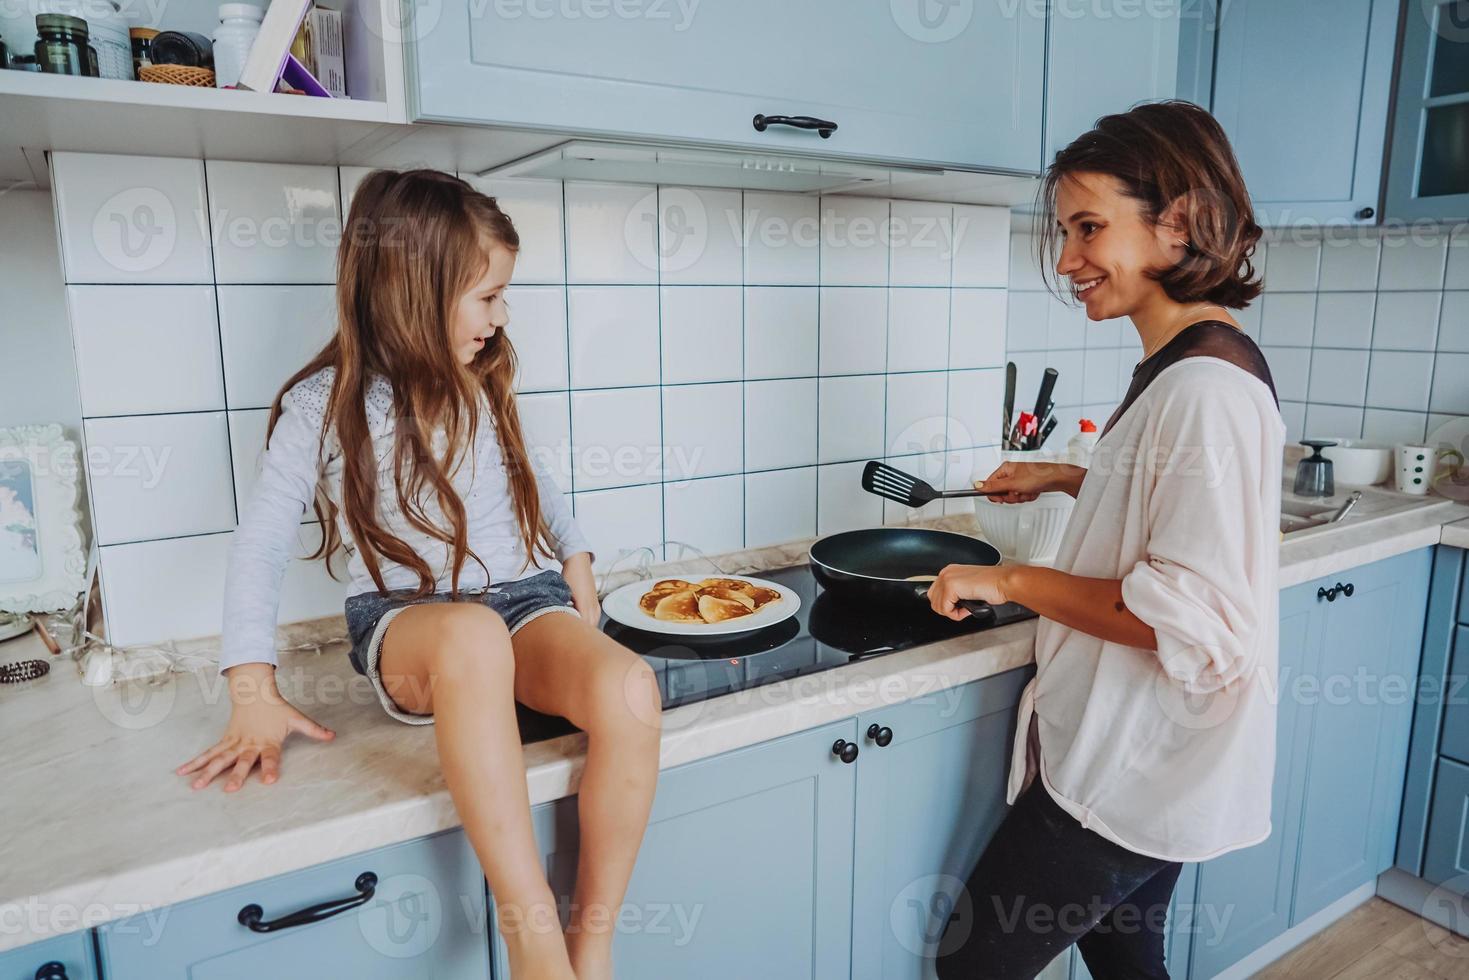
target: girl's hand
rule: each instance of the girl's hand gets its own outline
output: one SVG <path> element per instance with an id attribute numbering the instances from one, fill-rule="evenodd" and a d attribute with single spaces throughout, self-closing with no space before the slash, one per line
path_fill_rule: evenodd
<path id="1" fill-rule="evenodd" d="M 598 626 L 602 614 L 591 566 L 592 555 L 586 551 L 569 556 L 563 564 L 563 575 L 571 589 L 573 597 L 573 605 L 584 620 L 594 627 Z"/>
<path id="2" fill-rule="evenodd" d="M 1047 462 L 1016 462 L 1006 461 L 982 481 L 976 481 L 975 489 L 984 490 L 989 500 L 1005 503 L 1020 503 L 1034 500 L 1043 492 L 1061 491 L 1075 496 L 1086 472 L 1084 468 L 1068 464 Z"/>
<path id="3" fill-rule="evenodd" d="M 206 786 L 227 769 L 231 770 L 224 784 L 225 793 L 238 790 L 259 762 L 261 783 L 269 784 L 278 780 L 281 748 L 288 734 L 294 731 L 322 741 L 334 739 L 334 732 L 318 724 L 283 699 L 275 686 L 273 665 L 264 663 L 239 664 L 227 670 L 233 707 L 225 732 L 214 745 L 176 769 L 178 776 L 199 772 L 191 785 L 195 791 Z"/>
<path id="4" fill-rule="evenodd" d="M 977 600 L 996 605 L 1009 601 L 1009 566 L 986 566 L 951 564 L 943 569 L 927 591 L 934 612 L 953 620 L 962 620 L 972 614 L 955 604 L 961 599 Z"/>

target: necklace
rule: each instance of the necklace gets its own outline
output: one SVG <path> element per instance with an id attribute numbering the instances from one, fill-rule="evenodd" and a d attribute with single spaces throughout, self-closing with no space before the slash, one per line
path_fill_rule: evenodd
<path id="1" fill-rule="evenodd" d="M 1224 308 L 1215 304 L 1207 304 L 1200 307 L 1188 308 L 1170 324 L 1169 328 L 1152 348 L 1144 352 L 1143 361 L 1147 360 L 1155 354 L 1171 340 L 1195 321 L 1191 318 L 1205 310 L 1213 309 L 1227 312 Z M 1178 323 L 1184 320 L 1190 321 L 1179 327 Z"/>

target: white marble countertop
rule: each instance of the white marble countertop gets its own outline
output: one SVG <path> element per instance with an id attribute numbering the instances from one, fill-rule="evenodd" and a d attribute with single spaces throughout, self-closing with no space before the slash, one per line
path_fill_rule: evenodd
<path id="1" fill-rule="evenodd" d="M 1469 549 L 1469 518 L 1455 523 L 1444 526 L 1441 540 L 1443 544 L 1458 548 Z"/>
<path id="2" fill-rule="evenodd" d="M 234 795 L 212 788 L 195 792 L 172 769 L 216 739 L 227 713 L 225 688 L 214 671 L 174 675 L 158 686 L 85 688 L 71 662 L 59 663 L 40 681 L 0 689 L 5 751 L 0 767 L 0 869 L 0 950 L 460 825 L 439 771 L 432 727 L 404 726 L 382 713 L 366 680 L 355 673 L 338 645 L 320 654 L 285 654 L 277 681 L 294 703 L 338 734 L 330 744 L 293 737 L 283 757 L 281 782 L 267 787 L 253 779 Z M 1033 658 L 1034 621 L 932 644 L 666 712 L 661 766 L 669 768 L 1028 665 Z M 1445 523 L 1458 522 L 1452 543 L 1469 543 L 1469 506 L 1373 491 L 1343 525 L 1294 537 L 1281 546 L 1281 587 L 1446 540 Z M 525 762 L 532 803 L 557 799 L 576 791 L 586 740 L 578 733 L 527 747 Z M 28 637 L 0 646 L 0 662 L 46 655 L 38 641 Z M 763 552 L 766 568 L 799 560 L 805 549 L 795 546 Z"/>

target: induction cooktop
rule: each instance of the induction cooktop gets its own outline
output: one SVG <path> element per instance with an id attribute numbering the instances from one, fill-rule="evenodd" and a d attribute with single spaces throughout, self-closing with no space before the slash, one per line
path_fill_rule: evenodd
<path id="1" fill-rule="evenodd" d="M 603 618 L 601 628 L 609 636 L 643 656 L 658 676 L 665 709 L 822 671 L 865 659 L 1033 618 L 1037 614 L 1014 602 L 995 607 L 996 618 L 981 622 L 969 617 L 957 622 L 936 615 L 921 599 L 903 606 L 846 600 L 819 587 L 807 564 L 750 575 L 780 583 L 796 592 L 802 604 L 797 614 L 777 624 L 747 633 L 695 638 L 642 631 Z M 527 744 L 575 731 L 569 723 L 521 708 L 522 735 Z"/>

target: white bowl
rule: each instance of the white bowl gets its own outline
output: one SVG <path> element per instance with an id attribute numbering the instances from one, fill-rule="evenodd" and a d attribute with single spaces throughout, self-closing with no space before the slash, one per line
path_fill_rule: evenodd
<path id="1" fill-rule="evenodd" d="M 999 503 L 982 496 L 974 498 L 976 516 L 985 539 L 1000 551 L 1005 558 L 1022 562 L 1049 561 L 1056 555 L 1075 501 L 1070 495 L 1062 492 L 1048 492 L 1040 495 L 1036 500 L 1024 503 Z"/>
<path id="2" fill-rule="evenodd" d="M 1393 446 L 1356 439 L 1340 439 L 1337 446 L 1324 448 L 1321 454 L 1333 462 L 1333 478 L 1335 484 L 1349 486 L 1367 486 L 1382 483 L 1392 475 L 1393 463 Z"/>

